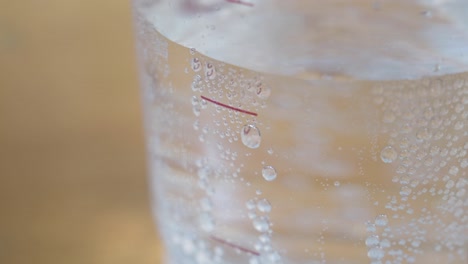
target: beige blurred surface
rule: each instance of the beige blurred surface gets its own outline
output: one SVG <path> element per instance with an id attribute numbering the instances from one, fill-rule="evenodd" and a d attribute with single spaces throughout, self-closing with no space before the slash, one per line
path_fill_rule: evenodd
<path id="1" fill-rule="evenodd" d="M 130 5 L 127 0 L 97 0 L 91 1 L 69 0 L 46 0 L 42 1 L 0 1 L 0 263 L 69 263 L 160 263 L 160 250 L 149 207 L 139 95 L 135 64 Z"/>

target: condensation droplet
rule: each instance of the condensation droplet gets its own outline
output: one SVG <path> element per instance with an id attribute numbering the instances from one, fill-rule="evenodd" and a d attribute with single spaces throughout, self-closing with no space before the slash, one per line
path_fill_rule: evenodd
<path id="1" fill-rule="evenodd" d="M 277 173 L 274 167 L 270 166 L 264 166 L 262 170 L 262 175 L 264 179 L 268 181 L 272 181 L 276 179 L 277 175 Z"/>
<path id="2" fill-rule="evenodd" d="M 266 213 L 270 212 L 272 207 L 271 206 L 270 202 L 266 199 L 262 199 L 257 202 L 257 207 L 260 212 L 262 212 Z"/>
<path id="3" fill-rule="evenodd" d="M 386 226 L 388 224 L 388 220 L 387 215 L 383 214 L 378 215 L 375 219 L 375 225 L 378 226 Z"/>
<path id="4" fill-rule="evenodd" d="M 395 149 L 391 146 L 387 146 L 381 151 L 380 155 L 381 159 L 384 163 L 391 163 L 397 159 L 398 155 L 398 154 Z"/>
<path id="5" fill-rule="evenodd" d="M 261 135 L 259 130 L 255 125 L 251 124 L 246 124 L 241 130 L 241 140 L 244 145 L 250 148 L 254 149 L 259 147 L 261 142 Z"/>

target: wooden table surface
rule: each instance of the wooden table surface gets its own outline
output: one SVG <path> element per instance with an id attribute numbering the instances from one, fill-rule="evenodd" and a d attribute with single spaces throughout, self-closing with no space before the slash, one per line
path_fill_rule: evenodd
<path id="1" fill-rule="evenodd" d="M 160 247 L 151 216 L 147 186 L 144 144 L 129 0 L 43 0 L 39 1 L 0 1 L 0 263 L 21 264 L 61 263 L 76 264 L 160 263 Z"/>

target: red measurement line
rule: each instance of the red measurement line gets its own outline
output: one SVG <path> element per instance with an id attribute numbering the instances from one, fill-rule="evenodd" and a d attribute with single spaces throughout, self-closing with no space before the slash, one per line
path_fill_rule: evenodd
<path id="1" fill-rule="evenodd" d="M 247 114 L 254 116 L 258 116 L 258 114 L 254 112 L 252 112 L 238 108 L 224 104 L 220 102 L 214 100 L 206 97 L 205 96 L 201 96 L 201 98 L 205 100 L 220 106 L 236 111 Z"/>
<path id="2" fill-rule="evenodd" d="M 255 5 L 252 3 L 247 2 L 240 0 L 226 0 L 227 2 L 239 4 L 252 7 Z"/>
<path id="3" fill-rule="evenodd" d="M 244 252 L 249 253 L 256 256 L 260 256 L 260 253 L 256 251 L 240 246 L 227 241 L 220 238 L 214 236 L 210 236 L 211 239 L 215 241 L 239 250 Z"/>

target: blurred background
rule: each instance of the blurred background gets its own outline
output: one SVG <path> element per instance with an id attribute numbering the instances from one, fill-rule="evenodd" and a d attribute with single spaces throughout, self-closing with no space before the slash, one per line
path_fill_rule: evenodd
<path id="1" fill-rule="evenodd" d="M 146 179 L 145 155 L 130 6 L 129 0 L 68 0 L 14 1 L 0 0 L 0 263 L 18 264 L 25 263 L 80 263 L 160 263 L 158 239 L 151 216 Z"/>

